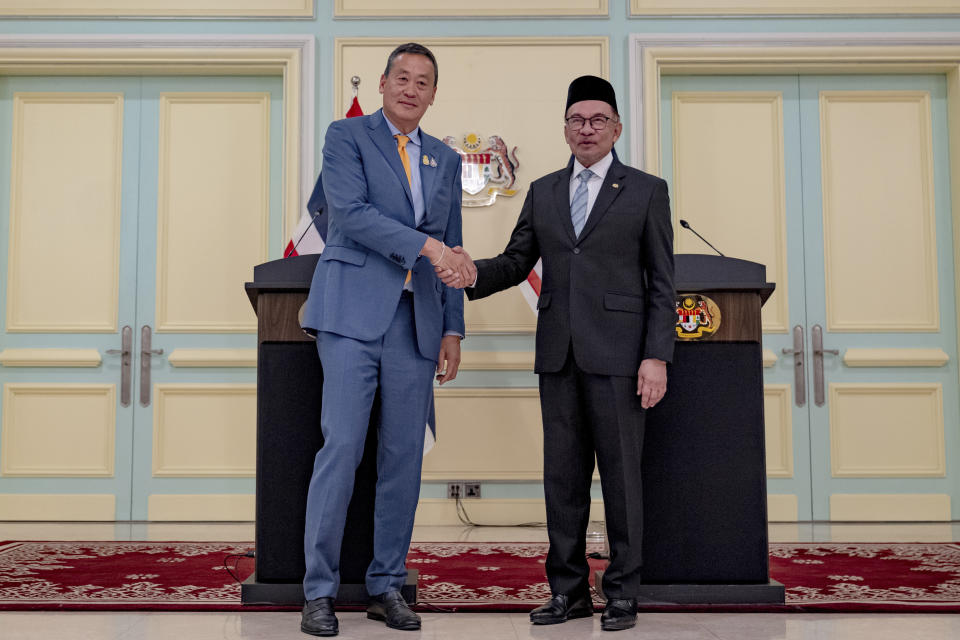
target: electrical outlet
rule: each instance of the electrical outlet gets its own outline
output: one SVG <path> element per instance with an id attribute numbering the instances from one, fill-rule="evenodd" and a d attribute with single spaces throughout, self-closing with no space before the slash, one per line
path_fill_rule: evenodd
<path id="1" fill-rule="evenodd" d="M 481 486 L 479 482 L 451 482 L 447 484 L 447 495 L 448 499 L 466 499 L 471 498 L 473 499 L 481 497 Z"/>

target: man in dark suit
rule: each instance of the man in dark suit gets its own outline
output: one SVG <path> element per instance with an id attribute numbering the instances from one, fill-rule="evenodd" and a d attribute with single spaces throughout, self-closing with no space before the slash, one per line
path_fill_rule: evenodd
<path id="1" fill-rule="evenodd" d="M 461 164 L 457 153 L 419 128 L 419 121 L 434 100 L 437 87 L 437 60 L 427 48 L 411 42 L 392 51 L 379 85 L 384 107 L 372 115 L 333 122 L 326 133 L 322 181 L 329 214 L 327 244 L 318 261 L 301 324 L 317 332 L 318 349 L 324 372 L 321 424 L 325 444 L 317 454 L 307 500 L 305 543 L 306 570 L 301 631 L 328 637 L 339 633 L 333 605 L 339 586 L 340 548 L 356 469 L 361 460 L 374 397 L 379 389 L 381 400 L 375 503 L 373 559 L 366 573 L 366 589 L 372 598 L 367 617 L 385 621 L 390 628 L 419 630 L 420 618 L 408 608 L 400 593 L 406 577 L 405 561 L 418 500 L 425 427 L 432 400 L 432 375 L 442 383 L 456 378 L 464 329 L 462 292 L 443 285 L 432 268 L 439 265 L 459 274 L 448 281 L 458 287 L 474 276 L 472 264 L 448 248 L 461 242 Z"/>
<path id="2" fill-rule="evenodd" d="M 602 486 L 611 560 L 602 584 L 608 600 L 600 624 L 605 631 L 634 627 L 641 574 L 642 522 L 641 457 L 645 412 L 662 398 L 666 390 L 666 364 L 672 359 L 675 317 L 672 230 L 666 182 L 620 163 L 611 151 L 622 130 L 614 90 L 607 81 L 590 75 L 574 79 L 568 90 L 564 134 L 574 156 L 566 168 L 533 181 L 505 251 L 495 258 L 477 261 L 478 278 L 466 294 L 473 301 L 522 282 L 538 259 L 542 258 L 542 288 L 538 303 L 535 372 L 539 374 L 544 437 L 544 484 L 550 547 L 545 567 L 553 598 L 530 614 L 533 624 L 553 624 L 593 614 L 585 555 L 585 534 L 589 513 L 591 479 L 596 455 Z M 455 275 L 450 270 L 436 269 L 444 279 Z"/>

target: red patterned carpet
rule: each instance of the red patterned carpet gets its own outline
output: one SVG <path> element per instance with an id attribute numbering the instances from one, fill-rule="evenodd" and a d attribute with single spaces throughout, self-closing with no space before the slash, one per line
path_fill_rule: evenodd
<path id="1" fill-rule="evenodd" d="M 251 544 L 197 542 L 0 542 L 0 610 L 248 610 L 240 604 L 240 587 L 224 566 L 225 559 L 242 579 L 252 572 L 253 559 L 230 557 L 253 549 Z M 786 585 L 786 606 L 645 606 L 647 610 L 765 611 L 960 612 L 960 543 L 875 544 L 783 543 L 770 545 L 771 576 Z M 414 543 L 407 565 L 420 571 L 420 609 L 527 611 L 546 600 L 548 589 L 543 577 L 544 543 Z"/>

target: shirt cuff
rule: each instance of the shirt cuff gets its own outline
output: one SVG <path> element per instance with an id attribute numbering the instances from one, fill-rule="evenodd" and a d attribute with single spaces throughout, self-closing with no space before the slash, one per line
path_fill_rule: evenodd
<path id="1" fill-rule="evenodd" d="M 458 332 L 450 330 L 443 333 L 444 337 L 451 336 L 451 335 L 459 337 L 461 340 L 464 339 L 464 335 L 463 335 Z"/>

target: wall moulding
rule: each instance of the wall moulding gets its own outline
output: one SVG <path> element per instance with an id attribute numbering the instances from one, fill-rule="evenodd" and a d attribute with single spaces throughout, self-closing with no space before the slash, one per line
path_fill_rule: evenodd
<path id="1" fill-rule="evenodd" d="M 5 349 L 0 352 L 0 365 L 7 367 L 98 367 L 102 362 L 101 354 L 95 349 L 71 349 L 39 348 L 33 349 L 26 348 L 22 349 Z"/>
<path id="2" fill-rule="evenodd" d="M 209 349 L 199 348 L 195 349 L 177 348 L 167 357 L 170 365 L 176 367 L 191 367 L 195 368 L 210 367 L 256 367 L 257 361 L 257 349 Z"/>
<path id="3" fill-rule="evenodd" d="M 843 363 L 849 367 L 942 367 L 949 361 L 949 355 L 941 348 L 920 349 L 900 348 L 847 348 L 843 355 Z"/>
<path id="4" fill-rule="evenodd" d="M 313 0 L 0 0 L 0 16 L 33 17 L 117 17 L 126 16 L 171 18 L 176 17 L 259 18 L 313 18 Z"/>
<path id="5" fill-rule="evenodd" d="M 554 0 L 548 4 L 540 0 L 490 0 L 480 3 L 469 0 L 406 0 L 402 3 L 395 0 L 336 0 L 334 7 L 334 16 L 340 18 L 430 17 L 558 17 L 571 16 L 580 17 L 609 15 L 608 0 Z"/>
<path id="6" fill-rule="evenodd" d="M 0 75 L 274 75 L 283 77 L 282 204 L 284 226 L 278 249 L 282 249 L 305 207 L 315 181 L 315 35 L 237 36 L 205 35 L 112 35 L 96 36 L 74 35 L 0 35 Z"/>
<path id="7" fill-rule="evenodd" d="M 675 16 L 712 15 L 735 16 L 760 15 L 766 16 L 777 15 L 860 15 L 947 15 L 960 13 L 960 0 L 927 0 L 905 3 L 901 0 L 729 0 L 721 4 L 713 0 L 630 0 L 630 16 Z"/>

